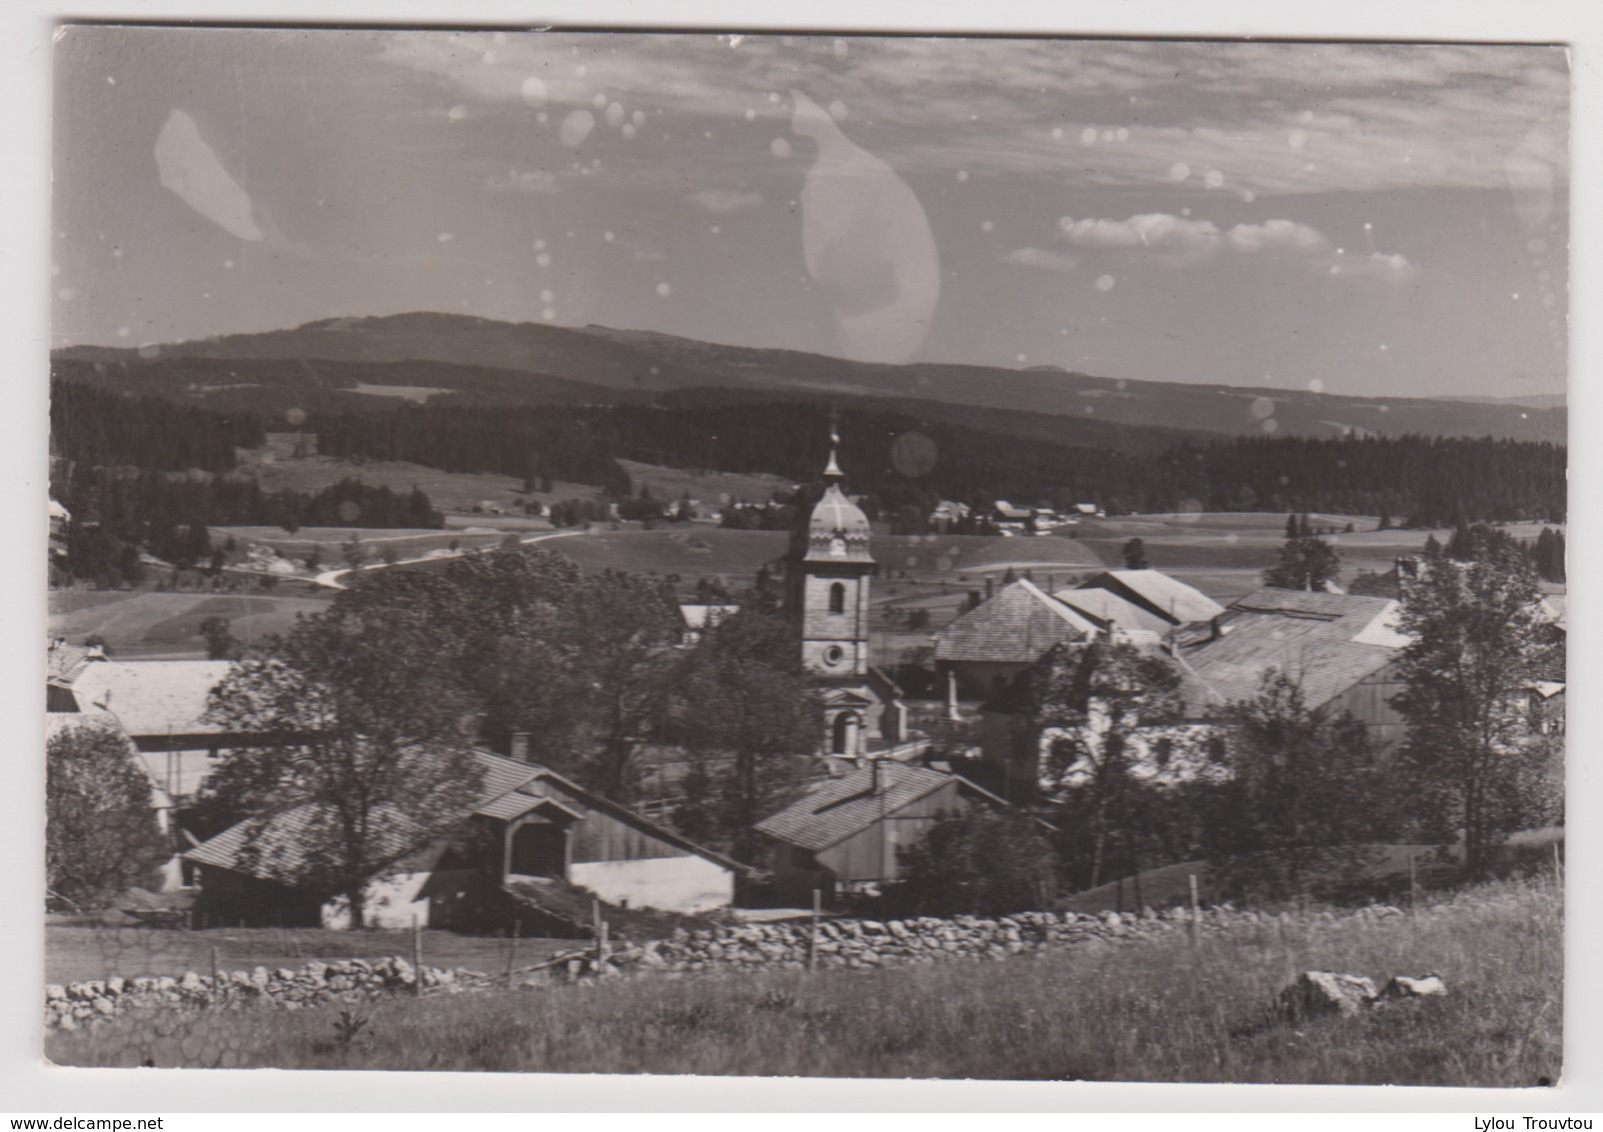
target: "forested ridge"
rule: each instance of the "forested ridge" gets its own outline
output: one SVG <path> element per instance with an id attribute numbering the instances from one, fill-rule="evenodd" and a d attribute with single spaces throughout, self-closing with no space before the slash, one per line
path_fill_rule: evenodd
<path id="1" fill-rule="evenodd" d="M 1098 502 L 1113 511 L 1311 511 L 1381 515 L 1400 525 L 1425 526 L 1523 519 L 1563 522 L 1566 511 L 1566 448 L 1546 442 L 1416 436 L 1348 438 L 1248 437 L 1175 441 L 1160 451 L 1131 451 L 1003 433 L 954 421 L 894 411 L 846 404 L 839 423 L 843 452 L 853 490 L 915 508 L 943 497 L 984 506 L 1001 497 L 1019 503 Z M 457 472 L 496 472 L 534 483 L 558 479 L 594 485 L 616 496 L 629 495 L 630 483 L 619 458 L 691 470 L 776 474 L 804 484 L 815 479 L 827 456 L 829 405 L 821 401 L 788 400 L 688 403 L 509 407 L 426 405 L 311 414 L 303 427 L 317 434 L 320 453 L 357 460 L 400 460 Z M 53 382 L 52 426 L 55 452 L 73 465 L 226 472 L 234 467 L 234 448 L 261 445 L 265 429 L 259 416 L 227 414 L 60 380 Z M 930 440 L 911 449 L 896 440 L 912 432 Z"/>

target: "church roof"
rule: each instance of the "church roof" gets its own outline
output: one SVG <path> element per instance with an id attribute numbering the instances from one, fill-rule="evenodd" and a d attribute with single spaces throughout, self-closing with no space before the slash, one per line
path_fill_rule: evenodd
<path id="1" fill-rule="evenodd" d="M 1002 807 L 1007 803 L 961 777 L 886 759 L 837 779 L 828 780 L 797 802 L 756 824 L 755 829 L 781 842 L 819 852 L 869 828 L 906 807 L 954 782 L 962 789 Z"/>

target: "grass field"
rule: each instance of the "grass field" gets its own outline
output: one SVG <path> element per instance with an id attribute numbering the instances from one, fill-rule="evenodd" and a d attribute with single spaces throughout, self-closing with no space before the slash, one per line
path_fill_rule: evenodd
<path id="1" fill-rule="evenodd" d="M 199 631 L 200 623 L 211 617 L 227 618 L 234 637 L 248 642 L 290 629 L 297 615 L 326 609 L 326 599 L 271 595 L 234 595 L 194 593 L 55 591 L 48 594 L 50 630 L 75 642 L 96 634 L 102 637 L 114 656 L 121 659 L 205 657 L 206 644 Z"/>
<path id="2" fill-rule="evenodd" d="M 1562 904 L 1555 885 L 1542 881 L 1484 886 L 1407 916 L 1370 920 L 1311 916 L 1243 925 L 1190 946 L 1183 934 L 1118 945 L 1086 946 L 996 962 L 957 961 L 874 971 L 754 971 L 674 979 L 652 976 L 591 986 L 556 986 L 518 995 L 388 1001 L 360 1010 L 370 1023 L 361 1039 L 345 1047 L 333 1039 L 338 1009 L 128 1016 L 91 1031 L 52 1034 L 45 1052 L 57 1064 L 703 1074 L 1127 1081 L 1328 1083 L 1520 1087 L 1556 1082 L 1561 1074 Z M 1296 972 L 1311 968 L 1369 976 L 1438 972 L 1451 988 L 1448 995 L 1351 1017 L 1277 1023 L 1265 1006 Z"/>

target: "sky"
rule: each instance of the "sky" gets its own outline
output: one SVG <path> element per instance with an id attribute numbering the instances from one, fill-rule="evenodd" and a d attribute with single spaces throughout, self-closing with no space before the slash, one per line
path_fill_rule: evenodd
<path id="1" fill-rule="evenodd" d="M 753 35 L 749 36 L 113 27 L 67 28 L 56 40 L 52 270 L 53 343 L 135 346 L 294 326 L 317 319 L 428 310 L 570 326 L 595 324 L 887 362 L 918 360 L 1067 368 L 1111 377 L 1213 382 L 1392 396 L 1561 394 L 1566 385 L 1569 63 L 1562 47 Z"/>

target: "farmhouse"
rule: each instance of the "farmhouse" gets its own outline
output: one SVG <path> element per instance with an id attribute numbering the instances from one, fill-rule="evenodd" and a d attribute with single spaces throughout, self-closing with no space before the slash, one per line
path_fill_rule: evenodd
<path id="1" fill-rule="evenodd" d="M 1248 700 L 1257 694 L 1266 673 L 1275 668 L 1299 683 L 1307 707 L 1337 715 L 1345 710 L 1367 725 L 1378 746 L 1392 745 L 1403 738 L 1404 718 L 1387 702 L 1404 688 L 1394 663 L 1409 639 L 1396 629 L 1400 603 L 1387 598 L 1302 591 L 1265 587 L 1235 601 L 1216 623 L 1192 627 L 1177 635 L 1174 654 L 1192 678 L 1186 682 L 1189 714 L 1199 718 L 1225 704 Z"/>
<path id="2" fill-rule="evenodd" d="M 874 891 L 880 884 L 898 879 L 902 871 L 900 851 L 917 843 L 939 819 L 960 815 L 975 806 L 1006 807 L 1005 801 L 959 776 L 891 760 L 874 760 L 871 764 L 839 778 L 823 781 L 801 800 L 758 823 L 755 828 L 767 839 L 776 889 L 791 901 L 805 902 L 816 888 L 827 899 L 843 891 Z"/>
<path id="3" fill-rule="evenodd" d="M 693 913 L 730 905 L 740 866 L 546 768 L 481 751 L 473 751 L 485 777 L 474 811 L 464 815 L 458 836 L 437 840 L 411 852 L 406 821 L 393 813 L 388 824 L 397 864 L 370 884 L 365 897 L 367 922 L 378 927 L 422 926 L 480 929 L 502 926 L 547 906 L 571 905 L 579 888 L 610 905 Z M 271 817 L 243 822 L 184 854 L 199 873 L 195 915 L 216 923 L 342 928 L 351 925 L 345 900 L 306 885 L 326 814 L 310 804 Z"/>
<path id="4" fill-rule="evenodd" d="M 232 662 L 191 660 L 109 661 L 92 650 L 71 664 L 72 646 L 52 647 L 52 671 L 59 652 L 64 670 L 47 681 L 48 705 L 51 711 L 107 714 L 113 717 L 137 747 L 166 805 L 178 805 L 195 793 L 226 750 L 258 742 L 255 737 L 229 733 L 220 725 L 205 718 L 211 691 L 227 676 Z"/>
<path id="5" fill-rule="evenodd" d="M 1032 582 L 1024 578 L 1001 588 L 994 596 L 955 620 L 937 635 L 935 654 L 938 675 L 946 692 L 949 713 L 955 713 L 959 696 L 985 698 L 1004 688 L 1015 676 L 1037 662 L 1051 648 L 1066 641 L 1085 643 L 1095 638 L 1100 629 L 1090 618 L 1042 591 Z"/>

